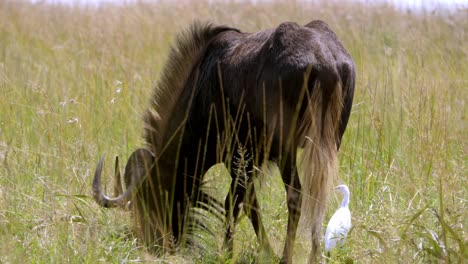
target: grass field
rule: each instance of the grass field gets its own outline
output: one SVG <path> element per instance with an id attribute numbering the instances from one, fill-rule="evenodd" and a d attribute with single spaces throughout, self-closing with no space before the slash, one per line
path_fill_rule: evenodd
<path id="1" fill-rule="evenodd" d="M 143 261 L 183 263 L 254 262 L 256 255 L 256 238 L 248 219 L 243 216 L 236 234 L 234 259 L 228 260 L 221 254 L 222 228 L 218 238 L 201 241 L 206 250 L 181 249 L 177 254 L 157 259 L 145 253 L 131 233 L 132 221 L 128 212 L 100 209 L 91 196 L 91 180 L 100 154 L 107 153 L 105 170 L 110 191 L 113 156 L 118 155 L 124 160 L 142 143 L 142 115 L 158 77 L 175 34 L 196 18 L 233 26 L 248 32 L 274 27 L 283 21 L 309 22 L 314 19 L 322 19 L 330 25 L 355 60 L 357 68 L 357 80 L 353 111 L 340 152 L 340 182 L 348 184 L 351 190 L 351 209 L 354 226 L 343 249 L 331 257 L 333 262 L 378 263 L 463 263 L 468 257 L 467 157 L 468 147 L 467 119 L 468 77 L 468 10 L 461 10 L 452 14 L 399 12 L 388 6 L 351 4 L 344 1 L 305 4 L 300 2 L 249 4 L 193 2 L 186 1 L 178 4 L 139 4 L 93 8 L 38 4 L 0 0 L 0 263 L 109 263 Z M 272 176 L 262 176 L 260 196 L 262 212 L 270 240 L 277 254 L 281 254 L 286 230 L 287 212 L 284 189 L 277 171 L 272 169 Z M 294 261 L 302 264 L 307 258 L 309 243 L 307 236 L 298 236 Z M 218 165 L 208 173 L 226 186 L 228 177 Z M 342 198 L 333 194 L 329 207 L 328 220 Z"/>

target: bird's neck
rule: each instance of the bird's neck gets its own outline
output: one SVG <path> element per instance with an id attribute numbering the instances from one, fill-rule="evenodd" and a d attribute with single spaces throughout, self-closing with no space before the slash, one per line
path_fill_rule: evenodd
<path id="1" fill-rule="evenodd" d="M 341 205 L 342 208 L 347 208 L 349 206 L 350 196 L 349 192 L 344 192 L 343 195 L 344 195 Z"/>

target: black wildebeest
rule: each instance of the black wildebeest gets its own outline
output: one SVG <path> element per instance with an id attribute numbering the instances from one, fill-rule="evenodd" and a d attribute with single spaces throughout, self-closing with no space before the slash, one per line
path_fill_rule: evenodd
<path id="1" fill-rule="evenodd" d="M 321 21 L 313 21 L 304 26 L 289 22 L 281 24 L 276 28 L 255 33 L 244 33 L 234 28 L 196 23 L 176 40 L 144 118 L 146 147 L 136 150 L 129 158 L 125 170 L 126 191 L 115 198 L 108 198 L 102 191 L 100 181 L 102 158 L 98 165 L 93 183 L 94 197 L 99 204 L 106 207 L 121 205 L 129 201 L 136 219 L 141 240 L 150 248 L 171 248 L 171 242 L 182 243 L 184 233 L 192 224 L 189 212 L 192 207 L 222 212 L 221 204 L 201 189 L 204 174 L 212 165 L 224 162 L 231 173 L 232 183 L 224 204 L 226 230 L 224 246 L 232 251 L 233 230 L 242 207 L 251 221 L 262 249 L 272 252 L 261 219 L 252 179 L 256 169 L 265 161 L 274 161 L 278 165 L 286 189 L 288 213 L 287 235 L 281 262 L 291 263 L 298 221 L 301 214 L 309 221 L 313 238 L 310 258 L 313 262 L 318 252 L 322 221 L 332 181 L 337 173 L 337 152 L 350 115 L 355 81 L 355 67 L 352 59 L 327 24 Z M 301 161 L 296 163 L 297 148 L 304 148 Z M 301 209 L 302 193 L 311 198 Z M 298 163 L 302 169 L 303 175 L 301 182 L 298 173 Z M 243 168 L 244 173 L 238 173 L 240 164 Z"/>

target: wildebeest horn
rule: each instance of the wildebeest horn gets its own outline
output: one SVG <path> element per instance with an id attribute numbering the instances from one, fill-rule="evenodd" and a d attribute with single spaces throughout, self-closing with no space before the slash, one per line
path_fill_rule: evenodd
<path id="1" fill-rule="evenodd" d="M 123 192 L 122 186 L 121 177 L 119 166 L 119 160 L 118 156 L 116 156 L 115 163 L 115 178 L 116 182 L 114 186 L 114 196 L 118 196 L 122 194 Z"/>
<path id="2" fill-rule="evenodd" d="M 93 184 L 93 195 L 97 203 L 102 206 L 107 208 L 121 206 L 127 202 L 129 197 L 131 197 L 131 193 L 133 188 L 127 188 L 126 192 L 122 194 L 115 198 L 111 198 L 105 195 L 101 185 L 101 175 L 103 164 L 103 162 L 105 155 L 103 155 L 100 160 L 97 166 L 94 177 Z M 118 159 L 115 161 L 118 162 Z"/>
<path id="3" fill-rule="evenodd" d="M 126 191 L 122 194 L 122 184 L 120 179 L 119 164 L 118 156 L 116 159 L 115 170 L 116 184 L 114 188 L 117 197 L 111 198 L 105 195 L 101 185 L 101 175 L 104 157 L 104 154 L 98 163 L 93 182 L 93 195 L 98 204 L 107 208 L 120 206 L 124 206 L 132 197 L 135 188 L 139 187 L 143 181 L 150 173 L 154 164 L 154 156 L 149 150 L 141 148 L 133 152 L 129 158 L 126 165 L 124 177 L 127 186 Z"/>

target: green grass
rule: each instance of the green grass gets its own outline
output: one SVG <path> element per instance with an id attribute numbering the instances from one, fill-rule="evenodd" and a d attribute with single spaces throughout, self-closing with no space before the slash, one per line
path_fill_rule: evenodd
<path id="1" fill-rule="evenodd" d="M 385 5 L 374 6 L 340 3 L 307 4 L 270 2 L 256 5 L 227 3 L 149 4 L 137 4 L 119 7 L 110 5 L 103 8 L 80 8 L 0 0 L 0 263 L 129 262 L 136 260 L 156 260 L 141 248 L 132 233 L 132 219 L 126 211 L 100 209 L 91 196 L 91 179 L 100 154 L 107 153 L 105 170 L 110 191 L 113 155 L 119 155 L 123 160 L 142 144 L 142 115 L 167 55 L 169 46 L 175 34 L 196 18 L 233 26 L 249 32 L 277 26 L 282 21 L 305 23 L 313 19 L 322 19 L 332 27 L 355 60 L 357 68 L 357 80 L 353 111 L 340 153 L 340 182 L 348 184 L 351 190 L 351 209 L 354 226 L 343 249 L 332 256 L 334 262 L 353 261 L 357 263 L 463 263 L 468 256 L 467 164 L 468 138 L 466 125 L 468 90 L 468 20 L 466 9 L 450 15 L 435 13 L 417 15 L 409 12 L 399 12 Z M 176 255 L 162 257 L 161 261 L 184 263 L 253 262 L 256 258 L 256 237 L 245 215 L 240 222 L 236 235 L 234 259 L 227 259 L 217 252 L 222 242 L 222 229 L 217 238 L 202 242 L 206 250 L 181 249 Z M 265 224 L 273 247 L 280 256 L 284 240 L 287 216 L 284 189 L 276 169 L 272 169 L 272 174 L 263 176 L 259 195 Z M 298 236 L 294 261 L 302 264 L 307 257 L 309 242 L 307 236 Z M 226 186 L 218 195 L 227 193 L 228 178 L 222 166 L 215 166 L 208 174 Z M 341 197 L 333 194 L 327 219 L 336 208 Z"/>

